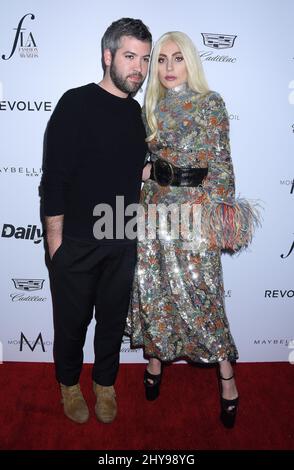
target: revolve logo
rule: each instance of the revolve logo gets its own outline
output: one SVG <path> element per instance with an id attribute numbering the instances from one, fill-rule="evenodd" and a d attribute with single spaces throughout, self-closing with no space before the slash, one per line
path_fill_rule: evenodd
<path id="1" fill-rule="evenodd" d="M 31 31 L 28 33 L 26 28 L 23 28 L 23 24 L 27 16 L 32 20 L 35 20 L 35 15 L 31 13 L 28 13 L 21 18 L 18 24 L 17 28 L 12 28 L 16 31 L 11 51 L 9 55 L 4 54 L 1 56 L 3 60 L 8 60 L 12 58 L 18 46 L 18 50 L 20 57 L 25 58 L 38 58 L 38 50 L 36 42 L 34 37 Z"/>
<path id="2" fill-rule="evenodd" d="M 294 290 L 292 289 L 289 290 L 285 289 L 274 289 L 272 290 L 265 290 L 265 295 L 263 295 L 267 298 L 293 298 L 294 296 Z"/>
<path id="3" fill-rule="evenodd" d="M 52 102 L 50 101 L 21 101 L 23 100 L 18 101 L 14 100 L 15 101 L 6 100 L 8 101 L 1 100 L 0 103 L 0 111 L 23 111 L 36 112 L 40 111 L 51 112 L 52 110 Z"/>

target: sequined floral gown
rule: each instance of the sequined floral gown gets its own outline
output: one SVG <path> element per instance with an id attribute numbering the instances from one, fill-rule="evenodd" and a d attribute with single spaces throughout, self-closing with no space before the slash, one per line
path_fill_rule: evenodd
<path id="1" fill-rule="evenodd" d="M 243 215 L 243 235 L 239 233 L 241 239 L 248 228 L 248 205 L 235 201 L 234 188 L 234 176 L 230 154 L 228 117 L 223 100 L 217 92 L 210 92 L 204 96 L 192 91 L 185 85 L 167 91 L 165 96 L 158 104 L 155 112 L 158 124 L 157 136 L 149 145 L 152 160 L 162 158 L 179 167 L 191 168 L 208 167 L 208 174 L 201 187 L 190 187 L 161 186 L 151 179 L 145 182 L 141 194 L 141 203 L 146 210 L 150 204 L 200 204 L 202 209 L 202 242 L 191 249 L 181 237 L 175 240 L 158 236 L 154 239 L 144 239 L 138 242 L 138 258 L 125 334 L 131 335 L 132 347 L 144 347 L 145 355 L 167 361 L 184 358 L 197 362 L 214 363 L 225 359 L 234 360 L 239 356 L 231 334 L 225 311 L 223 277 L 220 257 L 222 248 L 235 249 L 238 242 L 221 227 L 220 214 L 225 215 L 224 207 L 234 210 L 237 203 L 237 213 Z"/>

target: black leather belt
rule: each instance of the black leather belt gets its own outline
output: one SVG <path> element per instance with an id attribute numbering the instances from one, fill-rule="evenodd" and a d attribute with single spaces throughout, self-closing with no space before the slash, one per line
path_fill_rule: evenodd
<path id="1" fill-rule="evenodd" d="M 162 186 L 187 186 L 196 187 L 200 185 L 206 176 L 208 172 L 208 168 L 183 168 L 177 167 L 172 164 L 164 159 L 159 158 L 154 162 L 152 164 L 150 179 L 155 181 Z"/>

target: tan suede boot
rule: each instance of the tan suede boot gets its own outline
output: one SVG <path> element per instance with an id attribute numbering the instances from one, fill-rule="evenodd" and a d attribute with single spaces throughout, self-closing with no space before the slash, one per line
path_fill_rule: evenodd
<path id="1" fill-rule="evenodd" d="M 60 383 L 62 398 L 61 402 L 63 403 L 64 408 L 64 412 L 66 416 L 75 422 L 80 423 L 85 423 L 89 418 L 89 410 L 80 388 L 79 384 L 71 386 L 66 386 Z"/>
<path id="2" fill-rule="evenodd" d="M 96 416 L 98 420 L 104 423 L 111 423 L 115 418 L 117 414 L 117 409 L 116 396 L 115 391 L 113 386 L 104 386 L 97 384 L 93 381 L 93 389 L 97 399 L 96 401 L 95 410 Z"/>

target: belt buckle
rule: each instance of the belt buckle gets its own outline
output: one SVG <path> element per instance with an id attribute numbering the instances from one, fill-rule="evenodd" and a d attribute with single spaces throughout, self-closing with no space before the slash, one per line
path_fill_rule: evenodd
<path id="1" fill-rule="evenodd" d="M 155 161 L 154 166 L 154 178 L 157 183 L 162 186 L 166 186 L 171 185 L 172 182 L 174 178 L 174 172 L 173 165 L 167 161 L 160 158 L 159 158 Z M 162 169 L 163 171 L 167 170 L 166 175 L 163 176 L 159 174 L 157 174 L 157 169 L 159 173 Z"/>

